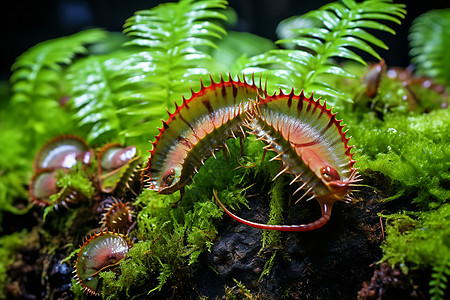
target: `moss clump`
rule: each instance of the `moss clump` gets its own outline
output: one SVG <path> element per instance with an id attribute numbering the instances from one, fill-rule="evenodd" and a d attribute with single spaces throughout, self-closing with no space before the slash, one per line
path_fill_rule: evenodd
<path id="1" fill-rule="evenodd" d="M 70 169 L 69 173 L 59 172 L 59 178 L 57 184 L 61 191 L 49 197 L 53 205 L 60 201 L 63 196 L 69 191 L 76 191 L 84 199 L 90 199 L 94 196 L 95 190 L 92 181 L 89 179 L 87 174 L 79 162 L 77 165 Z"/>
<path id="2" fill-rule="evenodd" d="M 358 161 L 358 165 L 362 170 L 369 169 L 380 172 L 390 177 L 398 186 L 397 191 L 410 197 L 417 206 L 424 209 L 435 208 L 450 198 L 450 192 L 448 188 L 450 177 L 448 171 L 450 167 L 450 134 L 450 123 L 445 120 L 450 120 L 450 114 L 448 110 L 435 110 L 428 114 L 387 114 L 383 122 L 371 114 L 367 115 L 359 122 L 351 122 L 359 126 L 352 126 L 351 131 L 358 143 L 355 153 L 355 157 Z"/>
<path id="3" fill-rule="evenodd" d="M 280 179 L 275 182 L 271 189 L 269 193 L 271 197 L 270 200 L 270 215 L 268 223 L 272 225 L 277 225 L 284 224 L 284 219 L 282 214 L 284 201 L 283 197 L 284 193 L 283 192 L 287 183 Z M 281 246 L 281 232 L 274 230 L 266 230 L 262 232 L 263 236 L 263 248 L 273 247 L 277 247 Z"/>
<path id="4" fill-rule="evenodd" d="M 124 289 L 127 291 L 132 287 L 140 286 L 146 282 L 146 287 L 148 293 L 161 289 L 166 282 L 181 268 L 185 269 L 198 261 L 198 256 L 205 250 L 209 250 L 217 233 L 213 222 L 223 215 L 221 211 L 211 200 L 204 197 L 197 199 L 193 206 L 189 207 L 192 203 L 187 199 L 181 203 L 177 208 L 173 208 L 173 204 L 178 200 L 179 195 L 173 195 L 165 196 L 146 189 L 139 197 L 134 205 L 145 205 L 137 216 L 137 229 L 136 236 L 139 241 L 131 249 L 126 260 L 120 264 L 121 274 L 115 281 L 108 280 L 104 287 L 104 295 L 116 295 Z M 112 276 L 110 273 L 101 276 Z M 148 284 L 153 279 L 153 285 Z"/>
<path id="5" fill-rule="evenodd" d="M 16 251 L 24 246 L 26 240 L 27 230 L 22 230 L 24 231 L 14 233 L 0 237 L 0 298 L 4 299 L 6 296 L 4 293 L 5 286 L 8 282 L 9 277 L 7 273 L 8 266 L 14 262 L 16 258 Z"/>
<path id="6" fill-rule="evenodd" d="M 446 203 L 436 210 L 424 212 L 410 213 L 399 213 L 386 216 L 388 226 L 386 227 L 387 236 L 385 244 L 382 246 L 384 253 L 383 259 L 402 268 L 403 272 L 408 273 L 409 269 L 433 269 L 432 279 L 430 283 L 430 295 L 437 299 L 443 299 L 444 293 L 450 272 L 450 204 Z"/>

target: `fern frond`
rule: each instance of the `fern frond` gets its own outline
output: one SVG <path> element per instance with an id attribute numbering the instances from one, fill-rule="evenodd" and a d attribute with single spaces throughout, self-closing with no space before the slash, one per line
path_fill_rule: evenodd
<path id="1" fill-rule="evenodd" d="M 121 80 L 126 79 L 128 83 L 123 85 L 134 92 L 119 98 L 120 106 L 118 113 L 122 116 L 128 116 L 132 115 L 137 122 L 128 125 L 127 129 L 121 132 L 123 136 L 128 137 L 139 136 L 155 128 L 155 118 L 149 118 L 149 113 L 158 111 L 162 108 L 172 108 L 174 99 L 183 93 L 189 97 L 191 85 L 199 85 L 199 77 L 208 74 L 210 69 L 215 69 L 213 60 L 207 50 L 216 47 L 215 40 L 220 39 L 226 32 L 219 23 L 226 19 L 221 10 L 225 9 L 227 2 L 223 0 L 183 0 L 177 3 L 166 3 L 149 10 L 140 11 L 126 21 L 124 31 L 132 40 L 124 45 L 136 47 L 137 53 L 129 57 L 128 63 L 122 73 Z"/>
<path id="2" fill-rule="evenodd" d="M 380 60 L 379 55 L 370 44 L 384 49 L 388 48 L 385 43 L 364 29 L 374 29 L 393 33 L 395 32 L 381 21 L 391 21 L 400 24 L 400 19 L 405 16 L 404 4 L 394 4 L 388 0 L 370 0 L 359 3 L 353 0 L 344 0 L 340 2 L 334 2 L 306 14 L 302 17 L 320 22 L 323 27 L 299 28 L 292 30 L 295 35 L 293 38 L 278 40 L 278 44 L 296 46 L 296 50 L 287 49 L 270 51 L 266 54 L 254 58 L 251 66 L 257 66 L 265 68 L 273 77 L 277 77 L 285 83 L 281 85 L 287 87 L 292 86 L 305 89 L 308 93 L 315 92 L 322 96 L 327 95 L 334 99 L 351 101 L 350 97 L 331 84 L 329 78 L 335 76 L 351 78 L 355 76 L 341 67 L 331 59 L 352 60 L 365 65 L 365 61 L 356 51 L 369 54 Z"/>
<path id="3" fill-rule="evenodd" d="M 210 54 L 210 49 L 216 47 L 216 43 L 226 32 L 219 23 L 226 18 L 221 12 L 226 6 L 227 2 L 223 0 L 208 1 L 204 0 L 182 0 L 177 3 L 165 3 L 148 10 L 139 11 L 125 23 L 124 33 L 128 38 L 121 50 L 105 56 L 92 56 L 78 61 L 68 70 L 66 78 L 70 84 L 71 104 L 75 112 L 74 117 L 78 125 L 87 130 L 88 141 L 95 144 L 101 143 L 107 140 L 117 140 L 122 143 L 133 143 L 139 147 L 144 141 L 146 146 L 149 138 L 156 133 L 161 119 L 165 117 L 166 108 L 173 108 L 175 99 L 181 100 L 181 93 L 189 97 L 191 86 L 198 85 L 200 76 L 207 74 L 218 66 Z M 142 139 L 143 134 L 147 137 Z"/>
<path id="4" fill-rule="evenodd" d="M 74 112 L 73 117 L 78 125 L 87 131 L 87 139 L 89 143 L 98 144 L 113 140 L 124 144 L 127 130 L 131 129 L 143 132 L 157 127 L 166 110 L 166 105 L 162 102 L 155 101 L 149 106 L 144 97 L 158 96 L 166 91 L 151 90 L 147 92 L 148 84 L 141 80 L 146 75 L 140 66 L 132 66 L 130 61 L 134 51 L 120 51 L 103 56 L 93 56 L 77 61 L 67 72 L 66 78 L 70 85 L 71 105 Z M 129 104 L 121 100 L 132 97 L 141 97 L 142 101 Z M 148 139 L 140 139 L 140 143 L 148 143 Z M 135 91 L 143 91 L 138 95 Z"/>
<path id="5" fill-rule="evenodd" d="M 113 84 L 114 75 L 117 74 L 117 66 L 120 66 L 122 61 L 119 60 L 120 54 L 108 55 L 90 56 L 80 60 L 73 64 L 67 71 L 66 78 L 70 88 L 70 94 L 71 98 L 69 102 L 75 111 L 73 117 L 79 126 L 86 129 L 88 143 L 95 143 L 106 142 L 118 137 L 118 133 L 122 126 L 117 114 L 118 103 L 117 96 L 120 86 Z M 118 141 L 123 143 L 124 141 Z"/>
<path id="6" fill-rule="evenodd" d="M 49 40 L 38 44 L 22 54 L 12 66 L 13 73 L 10 79 L 13 94 L 12 101 L 30 103 L 34 101 L 45 100 L 49 99 L 56 100 L 63 95 L 64 85 L 61 81 L 63 74 L 64 66 L 70 65 L 76 54 L 86 53 L 86 44 L 97 42 L 106 37 L 106 32 L 99 29 L 93 29 L 80 32 L 70 36 Z"/>
<path id="7" fill-rule="evenodd" d="M 429 292 L 432 300 L 443 300 L 445 297 L 445 292 L 447 287 L 448 279 L 450 276 L 450 260 L 444 261 L 446 260 L 442 261 L 441 262 L 433 267 L 433 272 L 431 276 L 432 278 L 429 284 L 430 286 L 430 290 Z"/>
<path id="8" fill-rule="evenodd" d="M 414 20 L 409 36 L 411 49 L 409 54 L 412 56 L 411 61 L 417 66 L 417 72 L 422 75 L 431 77 L 439 83 L 450 87 L 450 55 L 448 51 L 450 47 L 450 9 L 443 9 L 441 10 L 434 10 L 423 14 Z"/>

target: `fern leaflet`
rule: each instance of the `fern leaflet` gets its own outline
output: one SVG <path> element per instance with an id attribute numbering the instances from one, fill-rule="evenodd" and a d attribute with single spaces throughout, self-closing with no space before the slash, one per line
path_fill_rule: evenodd
<path id="1" fill-rule="evenodd" d="M 101 142 L 100 138 L 105 142 L 118 136 L 118 131 L 121 127 L 121 123 L 116 113 L 117 107 L 117 91 L 119 87 L 113 86 L 112 82 L 115 74 L 113 66 L 121 65 L 117 63 L 118 58 L 110 55 L 91 56 L 78 61 L 69 68 L 65 77 L 70 84 L 71 96 L 70 104 L 77 109 L 72 116 L 80 127 L 86 127 L 88 132 L 87 136 L 88 142 Z"/>
<path id="2" fill-rule="evenodd" d="M 298 28 L 293 30 L 294 38 L 278 40 L 277 44 L 288 45 L 295 45 L 297 49 L 286 49 L 274 50 L 262 55 L 252 58 L 246 68 L 258 67 L 267 72 L 287 90 L 292 86 L 305 89 L 309 93 L 316 92 L 320 95 L 328 95 L 327 99 L 338 99 L 351 101 L 350 97 L 342 92 L 330 83 L 330 76 L 347 77 L 351 78 L 355 76 L 341 67 L 331 59 L 339 59 L 352 60 L 365 65 L 365 61 L 353 49 L 367 53 L 380 60 L 380 57 L 369 43 L 387 50 L 387 45 L 363 28 L 374 29 L 394 33 L 394 31 L 379 21 L 389 21 L 400 23 L 399 19 L 403 18 L 406 13 L 402 4 L 394 4 L 389 0 L 370 0 L 359 3 L 353 0 L 343 0 L 342 3 L 334 2 L 306 14 L 302 17 L 318 21 L 323 26 L 310 28 Z"/>
<path id="3" fill-rule="evenodd" d="M 85 45 L 91 43 L 96 42 L 106 37 L 106 33 L 98 29 L 93 29 L 80 32 L 68 37 L 63 37 L 43 42 L 38 44 L 22 54 L 12 66 L 13 73 L 10 79 L 13 93 L 12 99 L 13 101 L 29 103 L 33 101 L 46 100 L 50 99 L 57 100 L 62 94 L 63 86 L 61 86 L 61 79 L 64 69 L 61 65 L 70 65 L 75 55 L 87 52 Z"/>
<path id="4" fill-rule="evenodd" d="M 139 11 L 125 23 L 124 33 L 133 39 L 124 45 L 138 50 L 131 56 L 120 80 L 126 79 L 128 83 L 123 88 L 128 88 L 134 92 L 119 98 L 120 106 L 119 115 L 133 115 L 135 122 L 128 124 L 128 129 L 120 133 L 126 137 L 138 136 L 145 132 L 148 136 L 148 129 L 153 130 L 160 121 L 155 122 L 156 118 L 149 118 L 149 113 L 167 107 L 173 107 L 174 96 L 189 93 L 192 84 L 199 85 L 199 76 L 208 74 L 210 69 L 214 69 L 214 61 L 206 50 L 215 46 L 214 40 L 221 38 L 226 32 L 219 23 L 226 18 L 220 10 L 226 8 L 226 1 L 222 0 L 206 1 L 183 0 L 177 3 L 166 3 L 149 10 Z"/>
<path id="5" fill-rule="evenodd" d="M 430 290 L 429 292 L 432 300 L 443 300 L 445 295 L 445 291 L 447 287 L 448 279 L 446 278 L 450 277 L 450 260 L 445 261 L 445 259 L 438 264 L 433 267 L 433 272 L 431 276 L 432 278 L 429 284 L 430 286 Z"/>
<path id="6" fill-rule="evenodd" d="M 438 82 L 450 87 L 450 55 L 448 55 L 448 50 L 450 46 L 450 9 L 437 10 L 430 11 L 422 15 L 415 19 L 410 31 L 409 39 L 411 48 L 410 53 L 412 57 L 411 61 L 417 65 L 417 70 L 420 74 L 431 77 Z"/>

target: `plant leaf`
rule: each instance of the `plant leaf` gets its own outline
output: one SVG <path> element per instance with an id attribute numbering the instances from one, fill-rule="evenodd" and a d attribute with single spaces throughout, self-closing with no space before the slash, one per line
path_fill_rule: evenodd
<path id="1" fill-rule="evenodd" d="M 256 67 L 266 71 L 262 74 L 270 76 L 269 81 L 274 80 L 273 75 L 278 73 L 288 81 L 284 84 L 294 83 L 299 87 L 309 90 L 314 87 L 319 95 L 331 95 L 333 99 L 327 99 L 331 105 L 336 105 L 337 100 L 347 101 L 354 95 L 346 95 L 328 83 L 321 80 L 328 80 L 321 75 L 327 74 L 339 77 L 354 77 L 349 73 L 343 70 L 331 60 L 336 59 L 343 59 L 352 60 L 364 65 L 367 64 L 358 53 L 367 53 L 378 59 L 382 59 L 370 44 L 386 49 L 388 48 L 382 41 L 362 28 L 374 29 L 394 33 L 392 29 L 380 21 L 390 21 L 398 24 L 405 13 L 403 4 L 395 4 L 391 1 L 381 0 L 374 0 L 359 2 L 352 0 L 346 0 L 341 2 L 335 2 L 325 5 L 319 9 L 307 13 L 298 19 L 313 19 L 319 22 L 322 26 L 318 28 L 312 27 L 291 28 L 293 38 L 277 40 L 277 44 L 285 45 L 291 49 L 272 50 L 265 54 L 249 59 L 249 63 L 245 66 L 246 70 Z M 297 22 L 297 24 L 310 26 L 310 22 Z M 266 72 L 271 69 L 278 71 L 272 72 Z M 284 72 L 280 73 L 281 68 Z M 296 49 L 292 50 L 295 45 Z"/>
<path id="2" fill-rule="evenodd" d="M 441 84 L 450 86 L 450 55 L 447 53 L 450 46 L 450 9 L 443 9 L 430 11 L 420 16 L 414 21 L 410 31 L 409 37 L 411 49 L 410 54 L 412 57 L 411 61 L 417 66 L 417 72 L 422 75 L 431 77 Z"/>

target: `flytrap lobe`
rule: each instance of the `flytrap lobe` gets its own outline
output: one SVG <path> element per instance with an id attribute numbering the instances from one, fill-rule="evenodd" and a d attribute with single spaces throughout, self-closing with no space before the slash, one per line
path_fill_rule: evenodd
<path id="1" fill-rule="evenodd" d="M 361 180 L 354 166 L 353 154 L 349 151 L 353 148 L 347 144 L 349 140 L 343 130 L 342 120 L 336 120 L 336 114 L 326 108 L 326 104 L 320 104 L 319 100 L 314 100 L 312 95 L 308 99 L 302 91 L 300 95 L 295 95 L 293 89 L 290 94 L 285 94 L 280 90 L 278 94 L 258 98 L 251 106 L 252 111 L 246 121 L 246 125 L 257 138 L 265 143 L 264 151 L 273 151 L 277 154 L 270 160 L 280 160 L 282 165 L 274 180 L 284 173 L 293 175 L 290 185 L 299 184 L 293 195 L 303 190 L 303 194 L 295 203 L 306 197 L 310 200 L 316 199 L 321 207 L 321 219 L 311 223 L 298 225 L 270 225 L 254 223 L 246 221 L 248 225 L 259 228 L 286 231 L 309 231 L 323 226 L 330 218 L 333 204 L 337 201 L 350 202 L 352 185 Z M 221 205 L 229 215 L 241 222 L 245 221 L 232 214 Z M 216 199 L 220 202 L 216 195 Z"/>
<path id="2" fill-rule="evenodd" d="M 258 93 L 265 93 L 260 86 L 247 83 L 245 79 L 234 81 L 230 76 L 227 82 L 223 78 L 217 83 L 211 78 L 211 86 L 205 87 L 202 82 L 200 92 L 192 92 L 192 96 L 188 99 L 183 98 L 181 106 L 176 105 L 175 111 L 169 114 L 168 120 L 163 122 L 163 128 L 159 129 L 160 133 L 152 144 L 151 156 L 144 174 L 145 186 L 162 194 L 170 194 L 179 190 L 184 191 L 185 186 L 191 184 L 193 176 L 203 164 L 204 160 L 213 155 L 216 151 L 226 147 L 226 141 L 230 138 L 245 138 L 244 122 L 250 103 L 247 99 L 256 99 Z"/>
<path id="3" fill-rule="evenodd" d="M 294 193 L 301 191 L 305 192 L 297 202 L 305 197 L 317 200 L 321 208 L 322 215 L 320 219 L 309 224 L 293 225 L 268 225 L 251 222 L 240 218 L 228 211 L 220 202 L 216 194 L 216 199 L 225 211 L 233 218 L 248 225 L 259 228 L 286 231 L 308 231 L 321 227 L 329 221 L 333 204 L 337 201 L 350 202 L 352 187 L 361 180 L 354 166 L 355 161 L 341 122 L 327 107 L 311 97 L 306 97 L 302 91 L 300 95 L 295 95 L 293 89 L 288 95 L 280 91 L 270 96 L 262 85 L 248 84 L 245 79 L 235 81 L 230 77 L 226 82 L 222 77 L 219 83 L 212 82 L 208 88 L 202 85 L 199 92 L 193 92 L 190 98 L 183 101 L 163 124 L 150 152 L 151 156 L 144 172 L 145 186 L 162 194 L 169 194 L 179 190 L 183 193 L 185 186 L 191 183 L 193 177 L 205 160 L 219 149 L 226 147 L 226 139 L 233 137 L 245 138 L 248 133 L 255 135 L 266 144 L 264 154 L 268 150 L 277 153 L 271 160 L 281 160 L 282 166 L 274 180 L 283 173 L 294 175 L 290 184 L 300 185 Z"/>
<path id="4" fill-rule="evenodd" d="M 33 169 L 34 173 L 29 186 L 30 201 L 33 203 L 43 207 L 53 205 L 50 196 L 59 193 L 55 199 L 54 206 L 57 208 L 62 206 L 67 208 L 70 204 L 74 204 L 79 202 L 85 200 L 85 195 L 80 191 L 70 186 L 63 189 L 57 186 L 57 177 L 58 173 L 68 173 L 70 169 L 78 163 L 85 167 L 91 163 L 95 151 L 81 138 L 73 135 L 66 134 L 55 137 L 43 145 L 35 157 L 33 165 Z"/>
<path id="5" fill-rule="evenodd" d="M 128 189 L 129 190 L 136 195 L 138 194 L 134 191 L 136 188 L 135 179 L 140 172 L 141 159 L 135 146 L 130 146 L 126 147 L 117 143 L 110 143 L 102 147 L 97 155 L 98 167 L 98 174 L 101 191 L 105 193 L 112 193 L 119 197 L 124 195 Z M 139 186 L 136 190 L 140 190 Z"/>
<path id="6" fill-rule="evenodd" d="M 83 243 L 80 247 L 80 251 L 77 258 L 75 266 L 74 277 L 78 283 L 82 285 L 84 291 L 89 294 L 100 296 L 103 285 L 103 280 L 100 276 L 100 273 L 110 270 L 115 270 L 119 268 L 119 264 L 126 256 L 133 245 L 130 239 L 125 235 L 105 229 L 97 233 L 92 234 L 88 237 L 86 237 Z"/>

